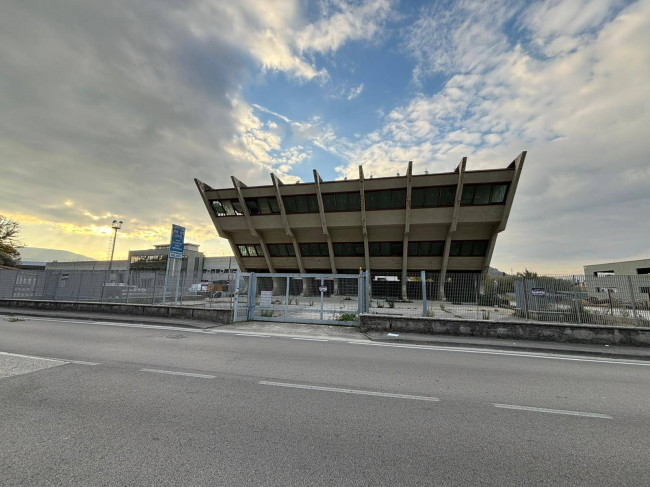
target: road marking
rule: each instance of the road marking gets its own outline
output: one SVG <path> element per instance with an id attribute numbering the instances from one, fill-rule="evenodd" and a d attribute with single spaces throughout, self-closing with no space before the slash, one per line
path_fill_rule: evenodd
<path id="1" fill-rule="evenodd" d="M 237 333 L 234 335 L 239 336 L 243 336 L 256 337 L 267 338 L 271 336 L 269 335 L 258 334 L 250 333 Z"/>
<path id="2" fill-rule="evenodd" d="M 207 378 L 212 379 L 217 377 L 213 375 L 183 372 L 158 369 L 152 369 L 144 368 L 139 370 L 141 372 L 159 373 L 160 374 L 176 375 L 194 377 L 203 378 Z"/>
<path id="3" fill-rule="evenodd" d="M 312 341 L 325 342 L 330 340 L 327 339 L 307 338 L 297 337 L 292 337 L 293 340 Z"/>
<path id="4" fill-rule="evenodd" d="M 397 344 L 356 341 L 349 340 L 348 343 L 352 344 L 377 346 L 382 347 L 405 348 L 423 350 L 430 350 L 478 354 L 535 358 L 555 360 L 602 363 L 624 365 L 633 365 L 650 367 L 650 363 L 643 362 L 601 358 L 587 358 L 563 355 L 556 355 L 548 353 L 535 352 L 496 350 L 436 346 Z"/>
<path id="5" fill-rule="evenodd" d="M 327 387 L 307 385 L 286 383 L 267 381 L 259 381 L 258 384 L 282 387 L 302 389 L 353 394 L 385 397 L 405 399 L 428 401 L 436 402 L 440 400 L 434 397 L 398 394 L 370 391 Z"/>
<path id="6" fill-rule="evenodd" d="M 555 414 L 559 414 L 576 416 L 597 418 L 606 419 L 613 419 L 611 416 L 603 414 L 586 412 L 574 411 L 562 410 L 543 408 L 524 406 L 515 405 L 499 404 L 493 403 L 493 406 L 498 408 L 519 410 Z"/>
<path id="7" fill-rule="evenodd" d="M 100 365 L 99 363 L 82 361 L 73 360 L 60 358 L 50 357 L 43 357 L 23 354 L 19 354 L 6 352 L 0 352 L 0 355 L 14 356 L 19 357 L 37 359 L 51 361 L 63 362 L 84 365 Z"/>

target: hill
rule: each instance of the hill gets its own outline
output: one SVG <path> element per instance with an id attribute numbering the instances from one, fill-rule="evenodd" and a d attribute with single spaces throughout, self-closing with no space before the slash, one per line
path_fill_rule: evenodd
<path id="1" fill-rule="evenodd" d="M 25 261 L 50 262 L 55 260 L 60 261 L 87 261 L 96 260 L 89 257 L 69 251 L 53 249 L 29 247 L 19 248 L 21 259 Z"/>

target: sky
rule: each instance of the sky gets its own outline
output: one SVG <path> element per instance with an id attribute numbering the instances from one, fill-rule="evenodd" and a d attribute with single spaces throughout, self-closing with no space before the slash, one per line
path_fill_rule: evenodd
<path id="1" fill-rule="evenodd" d="M 115 258 L 126 258 L 129 249 L 141 249 L 169 241 L 171 223 L 187 226 L 186 241 L 199 244 L 207 255 L 228 255 L 230 246 L 217 235 L 192 179 L 196 177 L 215 188 L 231 187 L 231 174 L 249 185 L 269 184 L 271 171 L 285 182 L 312 181 L 315 168 L 325 180 L 358 177 L 358 164 L 375 177 L 402 174 L 412 159 L 415 173 L 452 171 L 466 155 L 469 170 L 506 167 L 523 149 L 528 153 L 507 228 L 499 237 L 491 265 L 507 272 L 528 269 L 546 273 L 577 273 L 587 264 L 650 257 L 650 1 L 586 0 L 554 1 L 238 0 L 109 0 L 4 0 L 0 5 L 0 213 L 21 222 L 24 245 L 68 250 L 102 260 L 108 256 L 113 218 L 125 221 L 116 241 Z"/>

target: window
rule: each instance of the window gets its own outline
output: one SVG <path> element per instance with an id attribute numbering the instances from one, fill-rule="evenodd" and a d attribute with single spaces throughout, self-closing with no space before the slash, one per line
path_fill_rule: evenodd
<path id="1" fill-rule="evenodd" d="M 450 248 L 450 256 L 459 256 L 463 257 L 470 256 L 483 256 L 486 254 L 488 241 L 484 240 L 478 240 L 476 241 L 452 241 Z"/>
<path id="2" fill-rule="evenodd" d="M 363 243 L 333 243 L 334 255 L 338 257 L 364 257 L 364 250 Z"/>
<path id="3" fill-rule="evenodd" d="M 322 194 L 324 209 L 327 212 L 336 211 L 336 201 L 335 194 L 331 193 L 327 194 Z"/>
<path id="4" fill-rule="evenodd" d="M 315 213 L 319 212 L 318 202 L 315 194 L 310 195 L 283 196 L 283 200 L 285 208 L 287 214 L 296 213 Z"/>
<path id="5" fill-rule="evenodd" d="M 477 185 L 475 191 L 474 200 L 473 205 L 482 205 L 489 204 L 492 185 Z"/>
<path id="6" fill-rule="evenodd" d="M 246 199 L 245 201 L 250 214 L 255 215 L 260 214 L 260 206 L 257 199 Z"/>
<path id="7" fill-rule="evenodd" d="M 238 249 L 242 257 L 260 257 L 264 256 L 261 245 L 257 244 L 247 244 L 245 245 L 238 245 Z M 268 251 L 271 252 L 271 250 Z"/>
<path id="8" fill-rule="evenodd" d="M 374 257 L 389 256 L 402 256 L 403 246 L 403 242 L 373 242 L 369 244 L 370 256 Z"/>
<path id="9" fill-rule="evenodd" d="M 434 187 L 430 188 L 424 188 L 424 207 L 435 207 L 439 205 L 440 197 L 440 187 Z"/>
<path id="10" fill-rule="evenodd" d="M 470 185 L 465 185 L 463 188 L 461 200 L 461 204 L 465 205 L 469 205 L 473 204 L 476 186 Z"/>
<path id="11" fill-rule="evenodd" d="M 300 245 L 300 251 L 303 256 L 308 257 L 326 257 L 329 255 L 328 248 L 326 243 L 304 243 Z"/>
<path id="12" fill-rule="evenodd" d="M 506 196 L 508 188 L 508 183 L 497 183 L 492 185 L 492 192 L 490 202 L 493 203 L 504 203 Z"/>
<path id="13" fill-rule="evenodd" d="M 251 215 L 268 214 L 279 213 L 279 207 L 277 201 L 275 197 L 266 197 L 262 198 L 249 198 L 245 200 L 248 210 Z"/>
<path id="14" fill-rule="evenodd" d="M 645 267 L 647 268 L 638 268 L 636 269 L 636 273 L 639 275 L 645 275 L 650 274 L 650 267 Z"/>
<path id="15" fill-rule="evenodd" d="M 296 205 L 296 201 L 294 197 L 284 197 L 283 200 L 286 212 L 287 213 L 298 213 Z"/>
<path id="16" fill-rule="evenodd" d="M 424 205 L 424 188 L 413 188 L 411 195 L 411 208 L 422 208 Z"/>
<path id="17" fill-rule="evenodd" d="M 268 244 L 269 253 L 271 257 L 280 257 L 295 256 L 295 252 L 292 244 L 286 244 L 280 243 L 282 244 Z"/>
<path id="18" fill-rule="evenodd" d="M 454 206 L 454 201 L 456 188 L 452 186 L 445 186 L 440 188 L 440 193 L 439 206 Z"/>
<path id="19" fill-rule="evenodd" d="M 377 210 L 400 209 L 404 209 L 406 206 L 406 189 L 398 189 L 400 190 L 395 190 L 373 191 L 365 193 L 366 205 L 366 210 Z"/>
<path id="20" fill-rule="evenodd" d="M 336 205 L 336 210 L 339 211 L 348 211 L 349 209 L 349 195 L 346 193 L 340 193 L 335 195 Z"/>
<path id="21" fill-rule="evenodd" d="M 243 215 L 243 212 L 241 210 L 241 206 L 237 200 L 212 200 L 211 204 L 217 216 L 226 216 Z"/>

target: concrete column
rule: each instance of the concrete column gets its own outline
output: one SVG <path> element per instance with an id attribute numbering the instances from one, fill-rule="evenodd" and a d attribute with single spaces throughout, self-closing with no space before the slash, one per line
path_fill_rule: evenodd
<path id="1" fill-rule="evenodd" d="M 306 273 L 299 245 L 291 228 L 289 223 L 280 188 L 284 184 L 273 174 L 270 175 L 275 189 L 276 197 L 280 211 L 284 229 L 285 229 L 285 234 L 291 238 L 300 273 L 305 275 Z M 303 279 L 303 289 L 302 296 L 309 295 L 310 286 L 307 279 Z"/>
<path id="2" fill-rule="evenodd" d="M 336 268 L 334 251 L 332 242 L 327 225 L 324 206 L 321 189 L 320 185 L 322 181 L 316 170 L 313 170 L 317 199 L 319 207 L 319 212 L 321 221 L 322 231 L 326 238 L 331 268 L 331 272 L 334 274 L 338 273 Z M 334 279 L 334 294 L 338 294 L 338 279 Z"/>
<path id="3" fill-rule="evenodd" d="M 370 264 L 369 243 L 366 219 L 365 194 L 365 185 L 363 167 L 359 164 L 359 179 L 360 191 L 361 225 L 364 243 L 364 255 L 366 271 L 370 274 Z M 369 278 L 368 295 L 372 297 L 371 288 L 373 279 Z"/>
<path id="4" fill-rule="evenodd" d="M 450 246 L 454 232 L 456 231 L 462 196 L 464 173 L 466 168 L 467 158 L 463 157 L 455 172 L 458 173 L 457 187 L 455 195 L 453 212 L 451 224 L 450 224 L 445 242 L 442 266 L 440 274 L 439 289 L 439 295 L 441 300 L 446 300 L 444 285 L 445 283 L 449 256 Z"/>
<path id="5" fill-rule="evenodd" d="M 407 289 L 408 252 L 409 235 L 411 215 L 411 204 L 412 182 L 412 161 L 409 161 L 406 176 L 406 180 L 407 184 L 406 193 L 405 221 L 403 241 L 402 271 L 401 282 L 401 286 L 402 300 L 408 300 Z"/>
<path id="6" fill-rule="evenodd" d="M 222 229 L 219 220 L 214 211 L 206 195 L 206 191 L 212 190 L 212 188 L 206 184 L 195 178 L 194 180 L 210 217 L 216 229 L 219 236 L 228 240 L 230 246 L 236 261 L 237 261 L 239 268 L 241 272 L 248 272 L 244 264 L 237 248 L 229 234 Z"/>
<path id="7" fill-rule="evenodd" d="M 271 260 L 266 243 L 261 233 L 255 229 L 252 219 L 241 190 L 242 187 L 246 187 L 243 183 L 233 176 L 231 176 L 232 181 L 238 197 L 243 213 L 252 236 L 257 238 L 258 242 L 262 247 L 263 251 L 263 256 L 267 265 L 268 270 L 271 274 L 276 272 Z M 273 278 L 273 283 L 272 290 L 273 294 L 277 294 L 283 292 L 282 286 L 278 279 Z"/>

